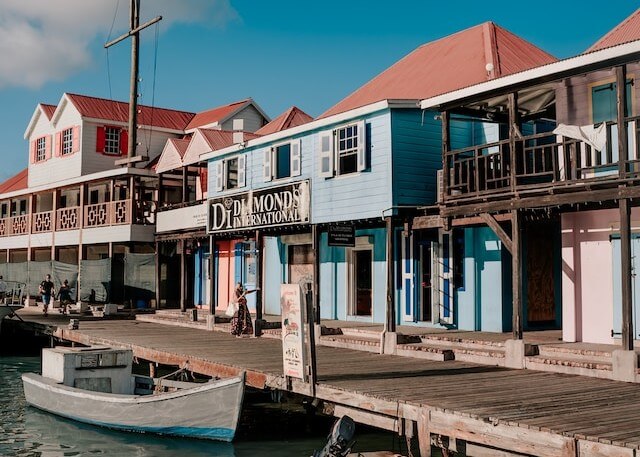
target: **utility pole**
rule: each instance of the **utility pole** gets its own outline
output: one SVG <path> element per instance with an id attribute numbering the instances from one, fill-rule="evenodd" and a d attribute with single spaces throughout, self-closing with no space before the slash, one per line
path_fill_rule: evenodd
<path id="1" fill-rule="evenodd" d="M 115 165 L 134 166 L 136 162 L 141 162 L 149 159 L 144 156 L 135 156 L 137 141 L 137 116 L 138 106 L 137 99 L 138 95 L 139 51 L 139 32 L 160 21 L 163 16 L 159 16 L 141 25 L 139 16 L 140 8 L 140 0 L 131 0 L 130 7 L 130 23 L 128 32 L 113 40 L 105 44 L 104 47 L 108 48 L 130 37 L 131 37 L 131 64 L 128 132 L 127 159 L 116 160 Z"/>

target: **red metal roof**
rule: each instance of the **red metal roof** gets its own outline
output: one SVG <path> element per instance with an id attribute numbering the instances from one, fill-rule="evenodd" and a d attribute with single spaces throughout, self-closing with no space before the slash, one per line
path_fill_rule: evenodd
<path id="1" fill-rule="evenodd" d="M 601 38 L 584 52 L 589 52 L 624 43 L 640 39 L 640 8 L 633 13 Z"/>
<path id="2" fill-rule="evenodd" d="M 283 113 L 256 131 L 255 133 L 261 135 L 266 135 L 284 130 L 307 123 L 313 120 L 311 116 L 294 106 L 292 106 Z"/>
<path id="3" fill-rule="evenodd" d="M 57 107 L 56 105 L 52 105 L 46 104 L 41 103 L 40 105 L 48 120 L 52 120 L 51 119 Z"/>
<path id="4" fill-rule="evenodd" d="M 214 151 L 233 145 L 233 131 L 209 129 L 199 129 L 205 139 L 213 151 Z M 257 134 L 248 132 L 244 132 L 244 142 L 261 136 Z"/>
<path id="5" fill-rule="evenodd" d="M 128 122 L 128 117 L 129 103 L 111 100 L 75 94 L 67 94 L 71 102 L 78 110 L 83 117 L 108 120 L 119 122 Z M 195 115 L 194 113 L 162 108 L 139 105 L 138 124 L 143 125 L 183 131 Z"/>
<path id="6" fill-rule="evenodd" d="M 325 117 L 347 111 L 379 101 L 392 99 L 405 100 L 424 99 L 510 74 L 553 62 L 557 59 L 529 42 L 491 22 L 486 22 L 438 40 L 422 45 L 325 112 L 320 117 Z M 493 71 L 486 70 L 489 63 L 493 65 Z"/>
<path id="7" fill-rule="evenodd" d="M 21 171 L 15 175 L 9 178 L 0 184 L 0 194 L 3 194 L 19 190 L 26 189 L 28 186 L 28 168 L 26 168 Z"/>
<path id="8" fill-rule="evenodd" d="M 231 103 L 227 105 L 221 106 L 205 111 L 197 113 L 185 128 L 185 130 L 193 129 L 212 124 L 220 121 L 226 118 L 244 105 L 253 99 L 249 98 L 243 100 Z"/>
<path id="9" fill-rule="evenodd" d="M 185 154 L 191 139 L 191 135 L 189 137 L 178 139 L 173 138 L 168 140 L 174 145 L 174 146 L 180 157 L 183 158 Z"/>

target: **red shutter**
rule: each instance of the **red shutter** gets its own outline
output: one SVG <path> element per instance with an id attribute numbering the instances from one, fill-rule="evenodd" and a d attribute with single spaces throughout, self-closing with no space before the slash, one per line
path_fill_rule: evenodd
<path id="1" fill-rule="evenodd" d="M 54 153 L 55 157 L 63 156 L 62 155 L 62 131 L 60 131 L 55 134 L 55 142 Z"/>
<path id="2" fill-rule="evenodd" d="M 207 194 L 208 182 L 208 169 L 205 168 L 200 171 L 200 186 L 203 199 L 206 194 Z"/>
<path id="3" fill-rule="evenodd" d="M 79 134 L 80 128 L 79 126 L 75 126 L 73 127 L 72 140 L 72 152 L 78 152 L 80 149 L 80 138 Z"/>
<path id="4" fill-rule="evenodd" d="M 30 159 L 31 163 L 35 163 L 36 161 L 36 142 L 35 140 L 30 142 Z"/>
<path id="5" fill-rule="evenodd" d="M 105 145 L 105 127 L 101 126 L 99 126 L 98 128 L 97 126 L 96 147 L 96 151 L 100 153 L 104 153 Z"/>
<path id="6" fill-rule="evenodd" d="M 122 156 L 126 156 L 128 151 L 128 134 L 127 130 L 123 129 L 120 132 L 120 152 Z"/>
<path id="7" fill-rule="evenodd" d="M 51 152 L 52 146 L 51 148 L 52 136 L 48 134 L 45 138 L 45 160 L 47 160 L 51 158 Z"/>

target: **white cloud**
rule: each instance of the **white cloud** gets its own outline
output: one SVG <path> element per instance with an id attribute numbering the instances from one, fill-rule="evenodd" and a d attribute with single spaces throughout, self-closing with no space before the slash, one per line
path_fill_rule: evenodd
<path id="1" fill-rule="evenodd" d="M 89 48 L 91 41 L 97 37 L 105 38 L 111 28 L 112 20 L 117 4 L 118 13 L 111 37 L 116 37 L 128 29 L 129 0 L 1 0 L 0 6 L 0 89 L 13 86 L 38 88 L 48 81 L 60 81 L 89 65 L 92 60 Z M 217 27 L 223 27 L 230 22 L 238 19 L 238 15 L 228 0 L 155 0 L 142 2 L 141 23 L 158 15 L 163 15 L 162 29 L 166 29 L 175 23 L 195 22 L 208 24 Z"/>

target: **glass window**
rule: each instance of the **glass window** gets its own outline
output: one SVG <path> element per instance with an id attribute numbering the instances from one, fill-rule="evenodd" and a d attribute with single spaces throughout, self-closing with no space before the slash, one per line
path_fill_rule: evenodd
<path id="1" fill-rule="evenodd" d="M 62 146 L 61 151 L 62 155 L 70 154 L 73 150 L 73 130 L 74 129 L 71 128 L 63 130 L 62 135 Z"/>
<path id="2" fill-rule="evenodd" d="M 35 158 L 36 162 L 44 161 L 46 158 L 46 139 L 47 138 L 43 137 L 42 138 L 38 138 L 36 141 L 36 156 Z"/>
<path id="3" fill-rule="evenodd" d="M 116 127 L 105 127 L 105 142 L 104 153 L 109 154 L 120 155 L 120 129 Z"/>
<path id="4" fill-rule="evenodd" d="M 235 159 L 230 159 L 226 161 L 226 184 L 225 189 L 233 189 L 238 187 L 238 158 L 233 158 Z"/>
<path id="5" fill-rule="evenodd" d="M 275 175 L 275 179 L 287 178 L 291 176 L 291 148 L 290 144 L 285 144 L 275 148 L 275 160 L 276 164 Z"/>
<path id="6" fill-rule="evenodd" d="M 338 175 L 353 173 L 357 172 L 358 137 L 358 126 L 355 124 L 337 130 L 337 143 Z"/>

